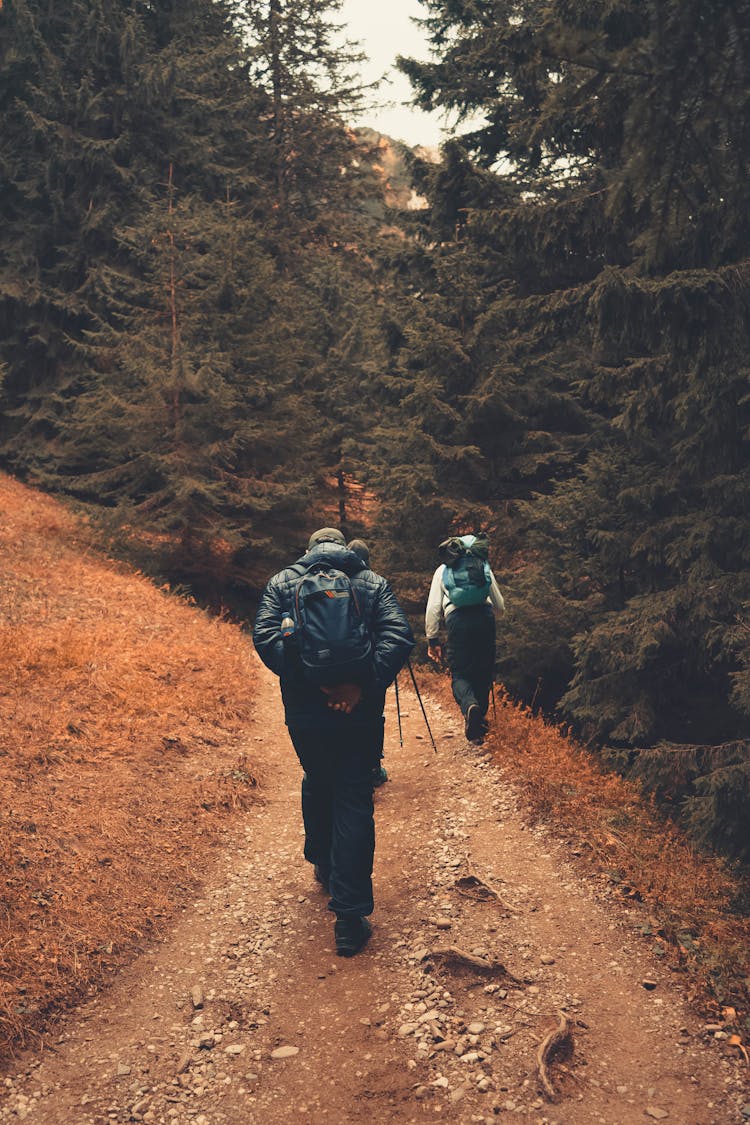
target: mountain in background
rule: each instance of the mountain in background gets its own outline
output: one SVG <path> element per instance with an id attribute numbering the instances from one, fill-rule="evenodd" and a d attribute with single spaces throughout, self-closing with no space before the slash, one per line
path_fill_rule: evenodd
<path id="1" fill-rule="evenodd" d="M 367 127 L 357 129 L 357 135 L 368 150 L 368 158 L 382 185 L 384 201 L 388 207 L 398 211 L 418 211 L 428 208 L 428 200 L 417 193 L 413 185 L 412 169 L 415 159 L 437 165 L 440 160 L 439 150 L 435 147 L 418 146 L 412 147 L 387 135 Z"/>

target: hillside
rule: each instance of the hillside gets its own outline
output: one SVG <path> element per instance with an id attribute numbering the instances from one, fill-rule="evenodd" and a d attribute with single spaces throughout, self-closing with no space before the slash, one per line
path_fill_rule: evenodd
<path id="1" fill-rule="evenodd" d="M 156 587 L 103 555 L 86 523 L 50 498 L 1 477 L 2 641 L 3 883 L 0 924 L 0 1048 L 6 1056 L 0 1123 L 36 1114 L 48 1124 L 193 1119 L 235 1125 L 237 1120 L 321 1123 L 361 1121 L 377 1106 L 380 1120 L 401 1123 L 442 1114 L 464 1122 L 507 1112 L 541 1123 L 545 1097 L 533 1060 L 560 1008 L 575 1023 L 573 1056 L 553 1071 L 559 1099 L 554 1119 L 566 1125 L 638 1122 L 648 1108 L 693 1125 L 724 1125 L 744 1113 L 748 920 L 741 907 L 742 885 L 725 862 L 696 854 L 679 830 L 664 823 L 631 783 L 601 772 L 589 754 L 557 730 L 500 695 L 484 755 L 462 739 L 447 681 L 419 672 L 438 747 L 432 754 L 412 691 L 402 683 L 403 748 L 398 748 L 393 700 L 387 707 L 386 761 L 392 780 L 378 793 L 375 934 L 371 948 L 347 966 L 331 965 L 331 924 L 301 855 L 298 803 L 299 768 L 289 747 L 274 677 L 260 667 L 241 631 Z M 258 784 L 250 747 L 263 752 L 263 800 L 254 800 Z M 473 978 L 488 957 L 501 983 Z"/>
<path id="2" fill-rule="evenodd" d="M 252 687 L 247 641 L 236 629 L 163 592 L 99 552 L 86 526 L 57 502 L 4 476 L 0 476 L 0 663 L 4 688 L 0 697 L 0 759 L 3 881 L 0 891 L 0 1053 L 12 1042 L 24 1042 L 47 1014 L 102 982 L 166 925 L 172 913 L 187 899 L 207 865 L 209 843 L 219 838 L 231 814 L 250 800 L 256 783 L 239 736 L 251 711 Z"/>

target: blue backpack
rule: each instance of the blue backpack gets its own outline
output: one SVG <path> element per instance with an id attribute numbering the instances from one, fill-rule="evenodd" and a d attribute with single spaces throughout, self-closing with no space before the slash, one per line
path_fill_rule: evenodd
<path id="1" fill-rule="evenodd" d="M 457 607 L 478 605 L 485 602 L 490 593 L 492 574 L 486 555 L 486 541 L 473 536 L 455 537 L 441 545 L 441 553 L 445 563 L 442 581 L 445 592 L 452 604 Z"/>
<path id="2" fill-rule="evenodd" d="M 360 681 L 368 675 L 372 661 L 372 644 L 356 591 L 345 573 L 326 563 L 318 563 L 299 578 L 295 590 L 296 643 L 306 679 L 320 686 L 330 686 L 343 683 Z"/>

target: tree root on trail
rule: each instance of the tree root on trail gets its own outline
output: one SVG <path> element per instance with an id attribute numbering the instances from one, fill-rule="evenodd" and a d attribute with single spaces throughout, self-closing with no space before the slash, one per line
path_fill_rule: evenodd
<path id="1" fill-rule="evenodd" d="M 521 982 L 508 971 L 502 963 L 474 955 L 453 946 L 440 948 L 427 952 L 421 960 L 426 961 L 432 961 L 445 968 L 455 971 L 470 971 L 482 976 L 491 977 L 503 977 L 520 986 Z"/>
<path id="2" fill-rule="evenodd" d="M 461 895 L 476 901 L 496 901 L 506 910 L 510 913 L 517 913 L 514 909 L 502 900 L 497 890 L 489 883 L 470 870 L 467 874 L 455 880 L 454 887 Z"/>
<path id="3" fill-rule="evenodd" d="M 549 1074 L 548 1064 L 555 1057 L 568 1058 L 572 1055 L 574 1048 L 574 1042 L 572 1032 L 572 1023 L 563 1012 L 558 1012 L 560 1022 L 557 1027 L 550 1031 L 540 1045 L 537 1054 L 537 1062 L 538 1072 L 545 1096 L 551 1101 L 555 1102 L 557 1095 Z"/>

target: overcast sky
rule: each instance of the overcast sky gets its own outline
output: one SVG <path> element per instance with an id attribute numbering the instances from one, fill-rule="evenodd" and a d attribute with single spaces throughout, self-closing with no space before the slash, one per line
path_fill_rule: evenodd
<path id="1" fill-rule="evenodd" d="M 363 78 L 367 83 L 388 72 L 390 85 L 384 83 L 376 97 L 380 101 L 392 101 L 397 103 L 394 107 L 366 113 L 355 124 L 367 125 L 411 145 L 438 145 L 443 138 L 442 115 L 425 113 L 401 104 L 410 100 L 411 87 L 406 77 L 397 72 L 393 65 L 398 54 L 409 57 L 428 58 L 429 52 L 423 32 L 414 23 L 412 17 L 424 17 L 425 10 L 418 0 L 344 0 L 340 15 L 340 20 L 346 24 L 348 37 L 359 42 L 370 61 L 363 66 Z"/>

